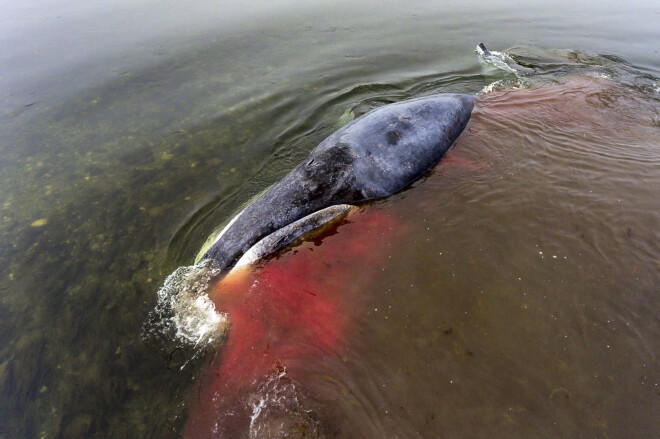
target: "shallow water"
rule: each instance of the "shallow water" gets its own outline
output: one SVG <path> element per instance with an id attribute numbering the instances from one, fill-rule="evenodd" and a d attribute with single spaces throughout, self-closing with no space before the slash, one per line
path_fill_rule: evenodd
<path id="1" fill-rule="evenodd" d="M 304 395 L 290 413 L 313 408 L 312 431 L 331 437 L 554 437 L 558 436 L 653 437 L 660 433 L 658 260 L 659 193 L 658 6 L 651 2 L 575 6 L 494 4 L 490 6 L 352 2 L 302 6 L 284 2 L 261 5 L 91 2 L 83 6 L 62 1 L 1 6 L 0 152 L 0 435 L 6 437 L 179 437 L 205 386 L 204 374 L 222 361 L 222 350 L 183 343 L 154 316 L 158 289 L 177 266 L 191 265 L 203 241 L 245 202 L 282 176 L 353 113 L 357 116 L 379 105 L 436 92 L 478 92 L 497 80 L 492 92 L 481 96 L 471 124 L 442 164 L 410 189 L 364 209 L 386 213 L 400 226 L 393 249 L 381 252 L 380 274 L 364 269 L 353 274 L 362 294 L 342 296 L 347 326 L 333 360 L 312 362 L 309 370 L 289 364 L 285 383 L 264 377 L 262 396 L 281 388 L 284 395 Z M 506 73 L 480 62 L 473 50 L 482 39 L 490 48 L 508 52 L 522 74 Z M 353 237 L 347 224 L 325 242 Z"/>

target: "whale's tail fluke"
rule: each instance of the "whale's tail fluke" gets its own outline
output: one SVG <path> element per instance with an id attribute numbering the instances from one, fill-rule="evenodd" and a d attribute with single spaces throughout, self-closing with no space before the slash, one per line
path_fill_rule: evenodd
<path id="1" fill-rule="evenodd" d="M 484 43 L 479 43 L 475 49 L 483 65 L 507 73 L 512 73 L 518 78 L 524 75 L 533 73 L 533 70 L 520 65 L 505 52 L 495 51 L 491 51 L 486 47 Z"/>
<path id="2" fill-rule="evenodd" d="M 483 57 L 488 57 L 492 56 L 492 54 L 483 43 L 479 43 L 476 48 L 477 53 Z"/>

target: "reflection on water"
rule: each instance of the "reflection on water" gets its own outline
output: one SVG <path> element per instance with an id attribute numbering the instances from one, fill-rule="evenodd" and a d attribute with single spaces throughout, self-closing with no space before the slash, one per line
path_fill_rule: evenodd
<path id="1" fill-rule="evenodd" d="M 342 331 L 324 359 L 300 344 L 310 362 L 258 365 L 256 386 L 246 386 L 245 401 L 226 401 L 225 407 L 245 407 L 244 416 L 272 432 L 285 420 L 291 428 L 307 424 L 310 434 L 347 437 L 356 425 L 370 437 L 560 436 L 641 437 L 658 436 L 658 270 L 658 84 L 656 3 L 641 1 L 629 7 L 581 4 L 567 11 L 554 5 L 462 4 L 453 9 L 435 1 L 373 6 L 368 0 L 292 9 L 289 3 L 234 5 L 91 2 L 85 5 L 64 1 L 2 5 L 0 44 L 0 437 L 178 437 L 206 399 L 193 396 L 213 394 L 205 371 L 219 370 L 228 351 L 200 351 L 152 329 L 161 321 L 145 321 L 156 306 L 158 288 L 177 267 L 189 265 L 210 232 L 253 196 L 283 176 L 352 112 L 356 117 L 379 105 L 436 92 L 477 92 L 497 80 L 492 93 L 482 95 L 471 125 L 449 156 L 422 183 L 363 211 L 384 213 L 399 223 L 399 243 L 369 270 L 344 271 L 360 290 L 341 289 Z M 528 70 L 521 78 L 481 65 L 472 49 L 480 39 Z M 276 406 L 258 407 L 280 390 L 299 401 L 285 406 L 302 415 L 288 419 Z M 347 224 L 315 250 L 353 236 Z M 582 50 L 544 50 L 539 47 L 570 47 Z"/>

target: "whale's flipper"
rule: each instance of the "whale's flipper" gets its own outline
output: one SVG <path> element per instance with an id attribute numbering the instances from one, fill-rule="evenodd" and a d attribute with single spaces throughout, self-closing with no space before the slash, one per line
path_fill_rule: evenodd
<path id="1" fill-rule="evenodd" d="M 331 206 L 308 215 L 284 227 L 279 229 L 262 239 L 254 245 L 239 259 L 234 268 L 252 264 L 284 248 L 300 238 L 307 237 L 311 234 L 318 233 L 346 217 L 353 210 L 358 208 L 356 206 L 345 204 Z"/>

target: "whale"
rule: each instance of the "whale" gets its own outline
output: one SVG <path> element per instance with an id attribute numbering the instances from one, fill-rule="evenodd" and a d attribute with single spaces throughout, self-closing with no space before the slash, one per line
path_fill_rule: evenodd
<path id="1" fill-rule="evenodd" d="M 397 193 L 418 179 L 441 159 L 466 127 L 473 109 L 475 97 L 467 94 L 435 94 L 389 104 L 372 110 L 334 132 L 310 152 L 309 156 L 280 181 L 272 186 L 231 220 L 202 258 L 209 259 L 222 271 L 230 271 L 248 253 L 247 262 L 251 263 L 283 247 L 302 235 L 344 216 L 350 207 Z"/>

